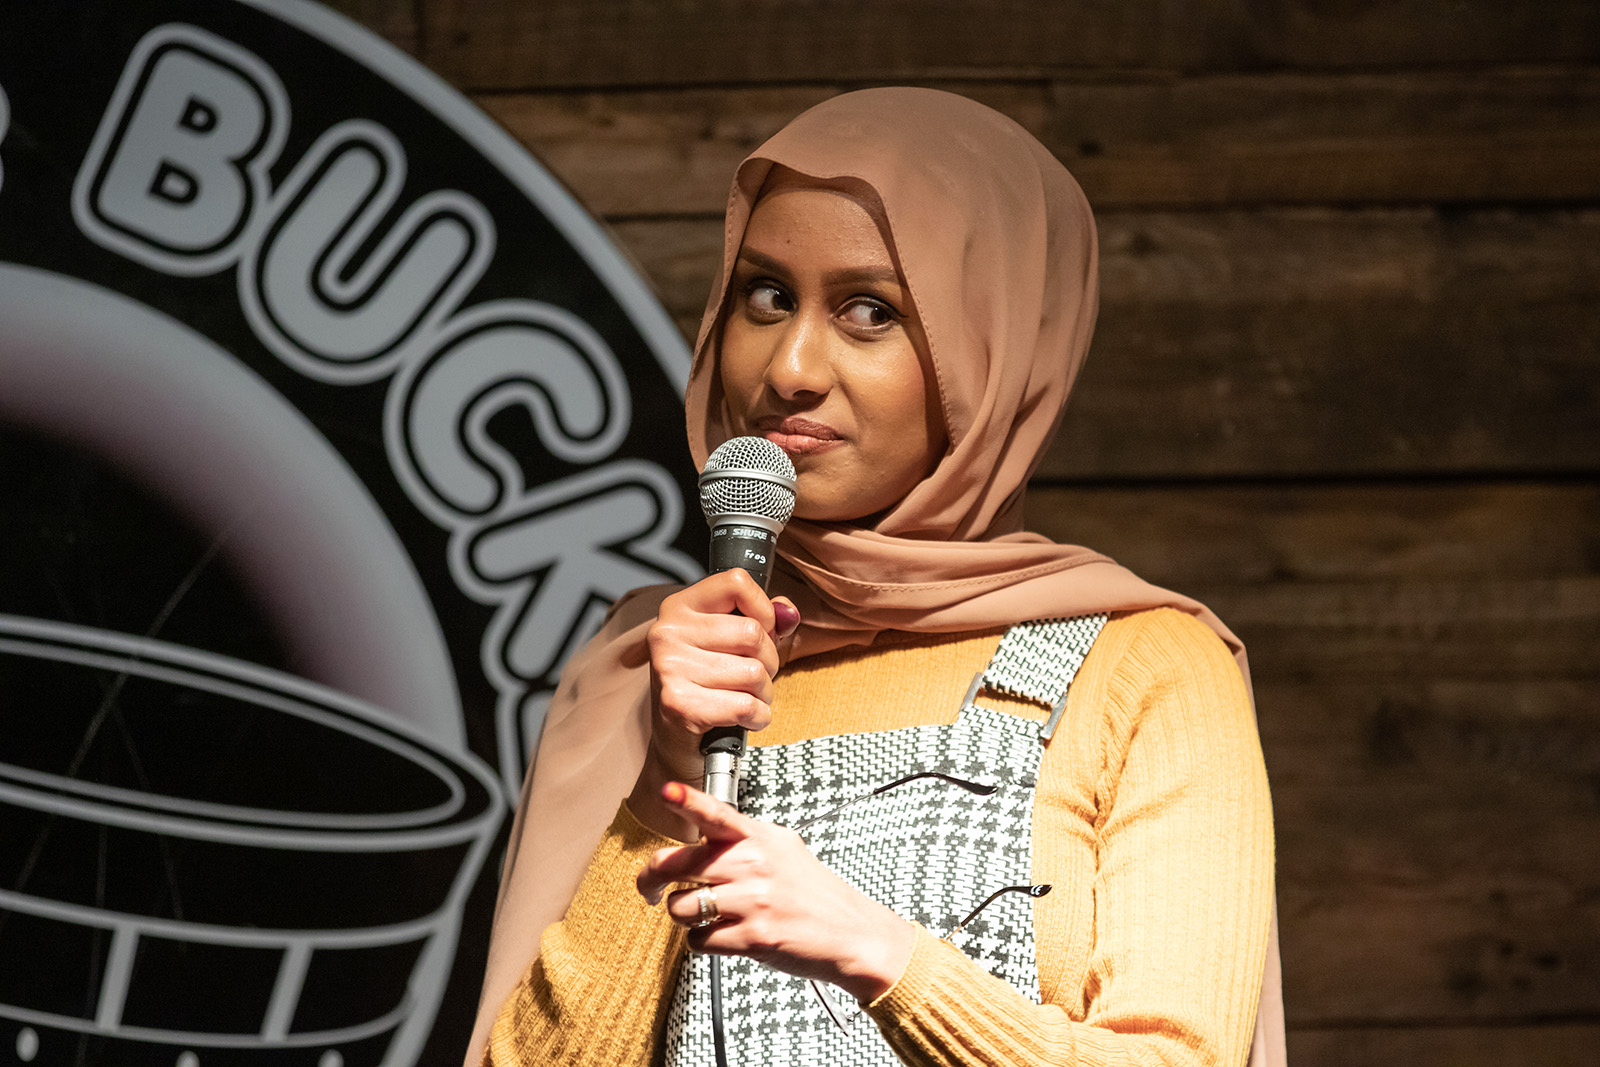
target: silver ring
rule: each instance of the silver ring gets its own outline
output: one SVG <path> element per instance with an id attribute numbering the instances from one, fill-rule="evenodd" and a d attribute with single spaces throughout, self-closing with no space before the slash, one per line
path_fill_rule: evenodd
<path id="1" fill-rule="evenodd" d="M 722 917 L 717 906 L 714 889 L 710 886 L 701 886 L 695 895 L 698 907 L 698 917 L 688 925 L 690 929 L 697 929 L 713 925 L 721 921 Z"/>

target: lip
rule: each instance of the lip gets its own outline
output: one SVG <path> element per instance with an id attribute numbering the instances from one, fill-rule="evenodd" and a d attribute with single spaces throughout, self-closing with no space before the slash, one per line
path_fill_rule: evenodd
<path id="1" fill-rule="evenodd" d="M 756 426 L 763 436 L 792 456 L 812 455 L 843 443 L 844 437 L 839 431 L 825 424 L 802 418 L 792 417 L 767 417 L 756 420 Z"/>

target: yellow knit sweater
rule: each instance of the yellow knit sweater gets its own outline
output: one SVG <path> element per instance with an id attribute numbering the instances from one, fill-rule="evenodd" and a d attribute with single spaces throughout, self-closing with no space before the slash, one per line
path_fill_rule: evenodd
<path id="1" fill-rule="evenodd" d="M 1209 628 L 1174 609 L 1116 615 L 1108 622 L 1072 685 L 1063 720 L 1043 755 L 1034 812 L 1033 878 L 1056 888 L 1033 902 L 1041 1005 L 1032 1002 L 920 928 L 907 971 L 868 1011 L 901 1060 L 914 1065 L 1130 1064 L 1241 1065 L 1248 1055 L 1273 897 L 1271 805 L 1253 717 L 1234 660 Z M 496 1018 L 485 1061 L 501 1067 L 550 1064 L 649 1065 L 684 946 L 683 932 L 636 893 L 633 878 L 655 849 L 675 843 L 639 825 L 624 806 L 602 840 L 567 915 L 544 931 L 540 954 Z M 954 720 L 967 685 L 993 654 L 1002 632 L 886 639 L 873 646 L 809 658 L 784 669 L 777 683 L 773 724 L 751 743 L 776 745 L 832 734 L 873 732 Z M 1042 708 L 984 697 L 980 703 L 1042 718 Z"/>

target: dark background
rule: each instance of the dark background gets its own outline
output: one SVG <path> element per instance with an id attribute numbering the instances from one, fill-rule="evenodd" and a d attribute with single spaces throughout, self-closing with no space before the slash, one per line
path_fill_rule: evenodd
<path id="1" fill-rule="evenodd" d="M 1205 598 L 1249 643 L 1278 823 L 1279 879 L 1290 1053 L 1296 1064 L 1580 1064 L 1600 1045 L 1600 208 L 1600 7 L 1591 0 L 720 0 L 341 0 L 336 5 L 421 59 L 499 119 L 612 226 L 690 335 L 718 258 L 726 182 L 739 158 L 796 113 L 842 88 L 897 82 L 952 88 L 1000 108 L 1037 133 L 1079 177 L 1099 215 L 1104 296 L 1098 336 L 1060 440 L 1035 485 L 1030 523 L 1057 538 L 1098 546 L 1151 578 Z"/>
<path id="2" fill-rule="evenodd" d="M 468 307 L 511 296 L 577 309 L 629 373 L 634 419 L 613 459 L 649 459 L 676 477 L 691 500 L 694 473 L 681 430 L 681 401 L 625 311 L 532 200 L 448 122 L 359 62 L 270 12 L 208 0 L 75 0 L 69 3 L 0 6 L 0 77 L 12 114 L 3 138 L 5 211 L 0 211 L 0 260 L 79 279 L 126 297 L 208 338 L 284 395 L 350 465 L 408 548 L 451 646 L 469 748 L 493 766 L 497 757 L 495 690 L 482 669 L 484 633 L 494 609 L 466 594 L 446 566 L 447 532 L 420 512 L 395 476 L 382 431 L 387 382 L 329 386 L 287 367 L 256 337 L 240 306 L 234 268 L 182 278 L 105 249 L 79 229 L 71 213 L 71 187 L 131 50 L 153 27 L 176 21 L 210 28 L 263 60 L 286 89 L 288 134 L 269 179 L 279 187 L 316 138 L 338 121 L 360 116 L 394 131 L 408 156 L 401 205 L 440 188 L 465 189 L 485 207 L 498 231 L 494 258 L 464 302 Z M 91 455 L 56 433 L 3 422 L 0 436 L 0 612 L 150 637 L 299 674 L 306 670 L 228 561 L 227 532 L 193 527 L 158 489 L 139 483 L 110 456 Z M 206 730 L 176 714 L 140 714 L 172 698 L 131 699 L 141 685 L 110 674 L 85 676 L 104 688 L 81 698 L 46 668 L 25 673 L 0 656 L 0 762 L 188 799 L 218 782 L 269 791 L 288 811 L 336 792 L 341 811 L 408 803 L 381 774 L 331 775 L 325 762 L 256 743 L 263 735 L 228 734 L 236 719 L 252 725 L 250 707 L 206 721 Z M 221 926 L 294 925 L 280 907 L 294 862 L 283 858 L 277 879 L 186 846 L 179 835 L 108 849 L 106 827 L 32 822 L 26 804 L 0 818 L 2 887 L 57 904 L 85 885 L 76 902 L 144 917 L 199 922 L 193 896 L 205 891 L 236 906 Z M 122 1024 L 164 1025 L 205 1034 L 248 1032 L 260 1025 L 281 959 L 279 947 L 223 952 L 175 937 L 141 937 Z M 21 1026 L 12 1009 L 42 1004 L 69 1017 L 94 1017 L 112 933 L 108 925 L 57 923 L 0 907 L 0 1048 L 9 1047 Z M 294 1019 L 299 1031 L 374 1019 L 400 1001 L 420 942 L 368 953 L 318 956 Z M 503 839 L 492 850 L 472 891 L 445 1000 L 419 1064 L 457 1064 L 466 1046 L 483 967 Z M 318 921 L 340 930 L 391 919 L 362 909 L 397 899 L 425 914 L 432 876 L 456 871 L 461 858 L 425 856 L 404 873 L 365 871 L 313 896 Z M 39 1023 L 37 1062 L 133 1063 L 129 1056 L 178 1056 L 147 1034 L 145 1043 Z M 488 432 L 524 462 L 528 487 L 547 484 L 580 470 L 548 452 L 527 413 L 512 408 L 489 419 Z M 692 560 L 704 560 L 705 527 L 691 510 L 674 544 Z M 386 1038 L 343 1046 L 349 1064 L 382 1054 Z M 108 709 L 87 723 L 67 715 Z M 319 1050 L 264 1053 L 315 1058 Z M 202 1046 L 202 1060 L 229 1054 Z M 331 1005 L 338 1018 L 314 1015 Z"/>

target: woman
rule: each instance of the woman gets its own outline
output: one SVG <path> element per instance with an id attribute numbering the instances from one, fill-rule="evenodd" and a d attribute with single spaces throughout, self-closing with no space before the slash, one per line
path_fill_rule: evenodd
<path id="1" fill-rule="evenodd" d="M 726 1027 L 735 1062 L 988 1063 L 1283 1062 L 1272 922 L 1270 809 L 1238 643 L 1200 604 L 1144 583 L 1102 556 L 1022 532 L 1022 490 L 1054 433 L 1092 330 L 1097 298 L 1095 234 L 1086 201 L 1064 168 L 1015 123 L 967 99 L 924 89 L 881 89 L 841 95 L 802 115 L 740 165 L 729 201 L 723 269 L 702 326 L 686 401 L 689 438 L 697 463 L 726 438 L 757 433 L 786 448 L 798 468 L 797 502 L 770 600 L 740 571 L 629 597 L 564 674 L 513 832 L 471 1063 L 582 1063 L 709 1063 L 706 953 L 723 957 Z M 698 794 L 698 735 L 732 721 L 751 727 L 750 817 Z M 938 771 L 796 832 L 787 830 L 894 779 Z M 1034 886 L 996 899 L 957 938 L 942 936 L 991 891 Z M 844 992 L 826 1010 L 799 978 Z M 840 1034 L 858 1004 L 872 1017 Z"/>

